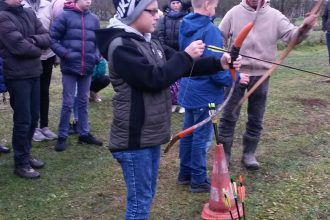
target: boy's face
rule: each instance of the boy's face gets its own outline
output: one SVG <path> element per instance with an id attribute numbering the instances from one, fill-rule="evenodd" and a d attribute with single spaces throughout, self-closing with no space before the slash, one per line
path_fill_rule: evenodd
<path id="1" fill-rule="evenodd" d="M 182 7 L 182 5 L 180 1 L 172 1 L 170 4 L 171 11 L 172 10 L 177 12 L 181 11 Z"/>
<path id="2" fill-rule="evenodd" d="M 158 19 L 159 21 L 158 5 L 157 1 L 154 1 L 147 6 L 147 7 L 136 20 L 129 26 L 131 26 L 137 30 L 142 33 L 151 33 L 155 31 L 156 26 Z"/>
<path id="3" fill-rule="evenodd" d="M 215 0 L 211 1 L 206 1 L 205 4 L 206 7 L 205 8 L 207 12 L 209 17 L 211 17 L 215 16 L 215 10 L 218 4 L 218 0 Z"/>
<path id="4" fill-rule="evenodd" d="M 83 11 L 88 10 L 90 8 L 92 0 L 78 0 L 76 3 L 80 10 L 81 9 Z"/>

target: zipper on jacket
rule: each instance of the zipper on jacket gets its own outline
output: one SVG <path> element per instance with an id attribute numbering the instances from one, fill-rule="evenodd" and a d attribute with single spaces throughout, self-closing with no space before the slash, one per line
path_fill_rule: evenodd
<path id="1" fill-rule="evenodd" d="M 83 11 L 82 14 L 81 20 L 82 24 L 82 52 L 81 67 L 81 75 L 84 75 L 85 63 L 85 31 L 84 16 Z"/>

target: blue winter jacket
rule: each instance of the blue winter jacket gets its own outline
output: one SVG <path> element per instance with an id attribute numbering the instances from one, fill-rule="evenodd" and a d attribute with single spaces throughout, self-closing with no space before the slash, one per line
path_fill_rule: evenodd
<path id="1" fill-rule="evenodd" d="M 180 105 L 188 109 L 193 109 L 205 107 L 208 107 L 208 103 L 222 104 L 224 97 L 224 86 L 229 87 L 233 83 L 229 71 L 221 71 L 216 74 L 212 75 L 194 77 L 182 78 L 180 82 L 180 87 L 178 95 L 178 100 Z M 220 31 L 212 22 L 209 17 L 195 13 L 191 13 L 183 18 L 179 33 L 179 38 L 180 50 L 184 50 L 190 43 L 196 40 L 202 40 L 207 45 L 214 45 L 219 47 L 223 46 L 222 36 Z M 220 59 L 223 53 L 218 53 L 205 49 L 202 57 L 213 56 Z"/>
<path id="2" fill-rule="evenodd" d="M 0 93 L 6 92 L 7 90 L 5 83 L 4 77 L 3 66 L 3 59 L 4 58 L 0 57 Z"/>
<path id="3" fill-rule="evenodd" d="M 51 49 L 61 58 L 61 72 L 67 74 L 73 74 L 88 75 L 92 74 L 94 65 L 98 62 L 98 54 L 95 41 L 95 30 L 99 29 L 100 27 L 99 19 L 94 14 L 89 11 L 82 12 L 75 7 L 73 3 L 65 5 L 64 10 L 55 20 L 50 29 L 50 34 L 52 41 Z"/>

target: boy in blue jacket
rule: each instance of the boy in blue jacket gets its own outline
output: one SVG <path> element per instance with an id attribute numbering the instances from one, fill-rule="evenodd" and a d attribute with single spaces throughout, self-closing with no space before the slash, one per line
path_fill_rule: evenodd
<path id="1" fill-rule="evenodd" d="M 222 103 L 224 99 L 224 86 L 229 87 L 233 83 L 229 71 L 225 72 L 221 71 L 216 74 L 181 79 L 181 85 L 178 97 L 179 102 L 186 110 L 184 117 L 184 121 L 183 130 L 203 120 L 209 116 L 208 104 L 211 103 L 218 105 Z M 180 167 L 178 179 L 178 184 L 183 185 L 190 185 L 189 192 L 209 192 L 210 188 L 210 184 L 207 177 L 206 164 L 206 153 L 211 142 L 212 130 L 212 122 L 198 129 L 192 134 L 180 140 Z M 215 14 L 215 9 L 218 4 L 218 0 L 193 0 L 192 5 L 195 13 L 191 13 L 184 17 L 179 34 L 179 40 L 180 48 L 183 49 L 192 42 L 199 39 L 203 41 L 206 45 L 214 45 L 219 47 L 223 46 L 221 33 L 217 27 L 213 24 L 211 19 Z M 214 56 L 220 58 L 223 54 L 205 50 L 202 57 Z M 247 84 L 250 78 L 245 74 L 241 74 L 238 78 L 241 84 Z"/>
<path id="2" fill-rule="evenodd" d="M 51 49 L 61 58 L 61 66 L 63 90 L 62 106 L 59 127 L 58 139 L 54 149 L 57 151 L 62 151 L 66 149 L 66 141 L 68 134 L 71 110 L 73 106 L 76 86 L 77 85 L 78 118 L 79 122 L 78 126 L 79 136 L 78 142 L 87 144 L 102 145 L 102 142 L 93 137 L 90 133 L 88 123 L 88 95 L 91 82 L 91 76 L 94 66 L 99 59 L 95 41 L 95 30 L 100 28 L 99 20 L 89 9 L 91 4 L 91 0 L 75 0 L 77 1 L 65 3 L 64 10 L 55 20 L 50 30 L 50 35 L 52 39 Z"/>

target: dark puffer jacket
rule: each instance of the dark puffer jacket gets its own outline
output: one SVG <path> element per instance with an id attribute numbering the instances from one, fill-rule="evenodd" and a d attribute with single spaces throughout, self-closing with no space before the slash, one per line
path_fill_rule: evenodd
<path id="1" fill-rule="evenodd" d="M 61 69 L 62 73 L 86 75 L 92 74 L 94 65 L 95 65 L 98 59 L 98 55 L 95 43 L 95 30 L 99 29 L 100 27 L 99 19 L 94 14 L 89 11 L 85 11 L 83 12 L 76 8 L 74 3 L 65 3 L 64 10 L 55 20 L 50 29 L 50 34 L 52 41 L 51 49 L 61 58 Z"/>
<path id="2" fill-rule="evenodd" d="M 111 83 L 115 92 L 112 100 L 113 108 L 113 121 L 111 127 L 109 146 L 111 151 L 131 150 L 138 149 L 145 147 L 153 147 L 167 142 L 170 138 L 170 129 L 171 101 L 170 92 L 168 87 L 183 76 L 193 76 L 208 73 L 214 73 L 222 69 L 220 61 L 213 57 L 202 58 L 194 61 L 194 68 L 192 68 L 193 61 L 186 52 L 176 52 L 172 49 L 168 47 L 162 47 L 159 41 L 155 40 L 148 42 L 141 36 L 135 33 L 127 32 L 118 25 L 117 28 L 112 27 L 108 29 L 104 29 L 97 32 L 97 40 L 100 51 L 104 57 L 109 60 L 109 68 Z"/>
<path id="3" fill-rule="evenodd" d="M 157 27 L 157 34 L 160 42 L 176 50 L 179 50 L 179 44 L 178 39 L 180 26 L 182 21 L 183 17 L 188 14 L 188 11 L 184 11 L 178 12 L 170 11 L 161 19 L 159 21 Z"/>
<path id="4" fill-rule="evenodd" d="M 25 9 L 21 6 L 11 7 L 3 1 L 0 1 L 0 53 L 4 61 L 3 69 L 5 78 L 8 79 L 24 79 L 38 77 L 42 74 L 42 68 L 40 60 L 41 53 L 41 49 L 47 49 L 50 45 L 50 40 L 48 32 L 43 28 L 42 24 L 36 16 L 33 11 L 29 9 Z"/>

